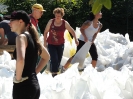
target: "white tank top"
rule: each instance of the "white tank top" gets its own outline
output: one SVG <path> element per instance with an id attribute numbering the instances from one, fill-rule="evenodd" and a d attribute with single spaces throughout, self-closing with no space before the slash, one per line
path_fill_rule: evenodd
<path id="1" fill-rule="evenodd" d="M 97 28 L 94 28 L 93 25 L 93 21 L 92 21 L 90 26 L 87 28 L 86 28 L 84 32 L 87 37 L 89 41 L 92 41 L 93 37 L 93 35 L 97 32 L 99 28 L 100 22 L 99 23 Z M 84 36 L 81 34 L 79 38 L 79 40 L 85 41 L 84 40 Z"/>

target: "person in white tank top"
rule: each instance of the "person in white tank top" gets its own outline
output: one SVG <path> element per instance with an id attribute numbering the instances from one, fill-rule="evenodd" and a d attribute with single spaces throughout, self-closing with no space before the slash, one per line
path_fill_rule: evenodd
<path id="1" fill-rule="evenodd" d="M 84 34 L 85 34 L 87 39 L 91 42 L 92 42 L 93 36 L 98 30 L 100 25 L 100 22 L 99 22 L 97 27 L 95 29 L 94 26 L 94 22 L 92 21 L 90 21 L 90 26 L 89 26 L 85 29 L 84 30 Z M 79 38 L 79 40 L 84 41 L 85 40 L 83 35 L 81 34 Z"/>
<path id="2" fill-rule="evenodd" d="M 89 20 L 85 21 L 80 28 L 81 34 L 79 38 L 79 45 L 77 47 L 77 51 L 76 51 L 77 53 L 79 49 L 88 41 L 92 42 L 92 44 L 89 51 L 92 58 L 92 62 L 91 62 L 93 67 L 95 68 L 97 61 L 98 56 L 96 47 L 94 43 L 94 41 L 97 35 L 100 31 L 102 27 L 102 25 L 99 20 L 101 17 L 102 19 L 102 14 L 103 13 L 99 12 L 96 14 L 94 15 L 91 11 L 89 15 Z M 65 65 L 62 69 L 62 71 L 66 70 L 69 66 L 71 62 L 72 58 L 73 60 L 73 55 L 71 58 L 69 58 Z"/>

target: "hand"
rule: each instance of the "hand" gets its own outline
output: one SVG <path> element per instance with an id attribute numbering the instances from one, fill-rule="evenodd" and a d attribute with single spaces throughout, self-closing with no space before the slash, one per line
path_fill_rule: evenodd
<path id="1" fill-rule="evenodd" d="M 93 43 L 95 42 L 91 42 L 91 46 Z"/>
<path id="2" fill-rule="evenodd" d="M 4 45 L 8 45 L 8 39 L 4 39 L 3 43 L 1 44 Z"/>
<path id="3" fill-rule="evenodd" d="M 47 47 L 47 43 L 45 42 L 44 42 L 44 47 L 48 48 Z"/>
<path id="4" fill-rule="evenodd" d="M 85 42 L 88 42 L 88 38 L 86 36 L 84 39 Z"/>
<path id="5" fill-rule="evenodd" d="M 79 43 L 79 42 L 76 38 L 75 43 L 78 47 Z"/>
<path id="6" fill-rule="evenodd" d="M 28 77 L 22 77 L 21 80 L 17 80 L 16 77 L 13 77 L 13 82 L 16 83 L 20 83 L 28 79 Z"/>

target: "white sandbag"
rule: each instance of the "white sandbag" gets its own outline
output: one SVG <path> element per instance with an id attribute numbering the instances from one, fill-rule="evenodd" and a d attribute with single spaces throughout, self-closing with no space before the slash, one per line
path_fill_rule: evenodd
<path id="1" fill-rule="evenodd" d="M 75 40 L 73 38 L 71 42 L 67 41 L 65 42 L 64 49 L 63 56 L 70 58 L 71 57 L 75 54 L 77 46 L 76 47 Z"/>
<path id="2" fill-rule="evenodd" d="M 74 87 L 72 87 L 76 90 L 72 92 L 74 93 L 71 93 L 71 95 L 73 98 L 74 99 L 86 99 L 82 97 L 86 96 L 85 95 L 87 88 L 89 90 L 87 83 L 87 82 L 82 79 L 81 79 L 77 80 L 77 81 Z M 88 99 L 90 99 L 89 97 Z"/>
<path id="3" fill-rule="evenodd" d="M 121 97 L 117 94 L 111 91 L 107 91 L 106 93 L 105 91 L 104 97 L 101 99 L 125 99 Z"/>
<path id="4" fill-rule="evenodd" d="M 76 32 L 75 30 L 76 34 L 76 37 L 79 38 L 81 34 L 80 29 L 79 27 L 76 27 Z"/>
<path id="5" fill-rule="evenodd" d="M 11 71 L 15 71 L 16 67 L 16 60 L 11 60 L 6 62 L 5 63 L 5 68 L 7 68 L 11 70 Z"/>
<path id="6" fill-rule="evenodd" d="M 3 69 L 0 69 L 0 77 L 7 77 L 5 78 L 13 77 L 14 76 L 14 72 L 13 71 L 9 71 L 5 68 L 1 68 Z"/>
<path id="7" fill-rule="evenodd" d="M 64 36 L 65 40 L 64 49 L 63 56 L 70 58 L 71 57 L 75 54 L 76 50 L 76 46 L 74 38 L 73 40 L 72 38 L 67 30 L 66 29 Z"/>
<path id="8" fill-rule="evenodd" d="M 0 64 L 6 64 L 4 63 L 11 60 L 11 56 L 7 51 L 3 51 L 3 53 L 4 54 L 0 55 Z"/>
<path id="9" fill-rule="evenodd" d="M 89 64 L 91 64 L 92 60 L 91 56 L 90 56 L 86 58 L 85 59 L 83 66 L 84 67 L 85 67 Z"/>
<path id="10" fill-rule="evenodd" d="M 2 91 L 3 89 L 2 88 L 3 86 L 2 86 L 3 84 L 2 84 L 3 82 L 2 82 L 2 77 L 0 77 L 0 95 L 2 95 Z M 1 96 L 0 97 L 1 97 Z"/>
<path id="11" fill-rule="evenodd" d="M 129 35 L 127 32 L 125 35 L 125 39 L 127 40 L 127 44 L 131 43 L 130 42 Z"/>
<path id="12" fill-rule="evenodd" d="M 99 43 L 98 42 L 98 47 L 101 51 L 101 54 L 105 56 L 109 55 L 108 54 L 103 46 Z"/>
<path id="13" fill-rule="evenodd" d="M 76 53 L 71 62 L 71 64 L 73 64 L 77 62 L 79 63 L 79 68 L 82 68 L 84 61 L 89 50 L 91 45 L 91 42 L 89 41 L 85 43 L 80 50 Z"/>
<path id="14" fill-rule="evenodd" d="M 68 59 L 67 57 L 62 56 L 62 59 L 60 65 L 63 66 L 65 65 Z"/>
<path id="15" fill-rule="evenodd" d="M 104 71 L 106 68 L 106 67 L 102 65 L 98 65 L 96 68 L 97 71 L 100 72 Z"/>
<path id="16" fill-rule="evenodd" d="M 66 57 L 70 58 L 70 51 L 72 48 L 72 47 L 69 41 L 66 41 L 64 45 L 64 49 L 63 56 Z"/>
<path id="17" fill-rule="evenodd" d="M 91 62 L 91 57 L 85 58 L 85 60 L 83 66 L 86 65 L 86 67 L 82 73 L 79 73 L 78 68 L 78 63 L 72 64 L 72 66 L 65 71 L 65 72 L 58 75 L 53 78 L 51 74 L 51 73 L 46 72 L 40 73 L 37 75 L 40 86 L 41 91 L 40 98 L 38 99 L 133 99 L 133 42 L 130 42 L 128 35 L 127 34 L 126 39 L 129 43 L 126 46 L 124 42 L 125 38 L 119 34 L 114 34 L 109 32 L 109 30 L 106 30 L 101 33 L 99 33 L 95 41 L 95 44 L 97 48 L 98 56 L 97 67 L 93 69 Z M 14 73 L 15 68 L 13 67 L 15 63 L 14 62 L 16 61 L 10 61 L 10 56 L 6 58 L 6 54 L 5 56 L 0 57 L 0 99 L 12 99 L 12 89 L 13 85 L 12 80 Z M 70 49 L 66 47 L 64 51 L 68 51 L 69 56 L 70 55 L 70 51 L 75 45 L 68 43 L 68 47 L 70 47 Z M 63 56 L 62 58 L 61 65 L 64 65 L 68 57 Z M 80 53 L 82 59 L 82 54 L 84 54 L 86 50 L 88 53 L 88 49 L 86 49 L 84 50 L 83 51 L 84 53 Z M 79 28 L 77 28 L 78 33 L 81 33 L 80 32 Z M 103 72 L 98 72 L 98 71 L 102 71 Z"/>
<path id="18" fill-rule="evenodd" d="M 0 68 L 0 99 L 13 99 L 11 98 L 12 96 L 12 90 L 13 82 L 12 81 L 14 73 L 12 71 L 8 71 L 6 68 L 2 68 L 1 70 Z"/>
<path id="19" fill-rule="evenodd" d="M 13 81 L 12 80 L 13 77 L 12 78 L 3 78 L 3 85 L 2 85 L 2 97 L 3 97 L 2 99 L 11 99 L 12 96 L 12 86 L 13 86 Z M 1 98 L 0 99 L 1 99 Z"/>

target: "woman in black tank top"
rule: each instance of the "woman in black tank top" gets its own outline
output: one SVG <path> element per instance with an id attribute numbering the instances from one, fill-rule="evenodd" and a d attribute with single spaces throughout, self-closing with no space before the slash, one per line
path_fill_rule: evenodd
<path id="1" fill-rule="evenodd" d="M 40 95 L 40 88 L 36 74 L 40 72 L 42 70 L 49 60 L 50 56 L 48 52 L 44 46 L 43 47 L 39 40 L 38 34 L 35 28 L 30 22 L 30 18 L 26 12 L 21 10 L 20 11 L 16 11 L 11 14 L 10 19 L 11 19 L 10 26 L 12 31 L 17 33 L 18 35 L 16 38 L 16 48 L 13 55 L 16 60 L 16 68 L 15 75 L 13 79 L 13 99 L 39 99 Z M 37 67 L 36 65 L 38 54 L 41 56 L 41 59 Z"/>

